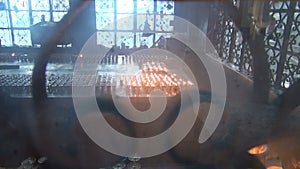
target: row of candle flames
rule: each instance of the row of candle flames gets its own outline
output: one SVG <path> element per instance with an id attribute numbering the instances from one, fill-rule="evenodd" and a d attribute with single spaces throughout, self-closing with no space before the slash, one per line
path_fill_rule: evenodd
<path id="1" fill-rule="evenodd" d="M 129 79 L 128 80 L 122 76 L 120 80 L 122 86 L 125 80 L 125 82 L 127 86 L 127 90 L 126 93 L 136 97 L 137 96 L 141 96 L 145 95 L 145 96 L 149 97 L 151 92 L 155 90 L 159 90 L 163 92 L 166 96 L 174 96 L 180 93 L 180 88 L 186 87 L 194 85 L 191 81 L 185 80 L 181 78 L 177 75 L 173 73 L 169 73 L 169 72 L 165 64 L 161 62 L 159 63 L 151 62 L 147 62 L 141 65 L 142 73 L 133 76 Z"/>

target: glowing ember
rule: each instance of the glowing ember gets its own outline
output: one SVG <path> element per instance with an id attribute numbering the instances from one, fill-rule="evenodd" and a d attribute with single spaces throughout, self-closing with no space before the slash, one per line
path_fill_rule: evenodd
<path id="1" fill-rule="evenodd" d="M 266 152 L 267 150 L 267 145 L 264 144 L 264 145 L 257 146 L 252 148 L 249 150 L 248 149 L 248 153 L 253 155 L 262 154 Z"/>
<path id="2" fill-rule="evenodd" d="M 267 169 L 283 169 L 283 167 L 279 166 L 268 166 Z"/>
<path id="3" fill-rule="evenodd" d="M 180 87 L 191 86 L 194 84 L 190 81 L 186 81 L 180 78 L 178 78 L 176 74 L 174 74 L 168 73 L 168 69 L 166 67 L 164 63 L 159 63 L 157 64 L 153 62 L 151 63 L 147 62 L 146 64 L 143 64 L 142 71 L 142 73 L 132 77 L 127 84 L 128 90 L 131 89 L 131 93 L 135 96 L 139 96 L 144 94 L 149 97 L 151 91 L 155 90 L 159 90 L 163 91 L 166 96 L 173 96 L 177 95 L 180 91 Z"/>

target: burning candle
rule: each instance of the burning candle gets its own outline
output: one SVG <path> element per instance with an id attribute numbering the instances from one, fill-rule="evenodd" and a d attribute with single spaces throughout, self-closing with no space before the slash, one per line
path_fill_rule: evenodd
<path id="1" fill-rule="evenodd" d="M 249 151 L 248 149 L 248 153 L 253 155 L 262 154 L 266 152 L 267 150 L 267 145 L 263 144 L 265 145 L 261 145 L 251 148 Z"/>

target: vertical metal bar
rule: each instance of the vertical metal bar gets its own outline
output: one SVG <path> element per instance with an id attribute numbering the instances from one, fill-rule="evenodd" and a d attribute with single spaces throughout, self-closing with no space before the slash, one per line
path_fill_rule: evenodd
<path id="1" fill-rule="evenodd" d="M 13 25 L 11 11 L 12 11 L 10 5 L 10 1 L 7 1 L 8 9 L 9 19 L 11 32 L 12 44 L 13 46 L 15 43 L 14 32 L 13 34 L 14 30 L 14 26 Z"/>
<path id="2" fill-rule="evenodd" d="M 290 1 L 290 5 L 287 11 L 287 22 L 286 27 L 283 33 L 283 44 L 280 53 L 279 63 L 277 67 L 277 72 L 276 79 L 274 85 L 275 88 L 281 88 L 281 84 L 284 70 L 284 68 L 287 56 L 288 45 L 289 37 L 290 35 L 293 22 L 295 7 L 296 9 L 296 3 L 298 2 Z"/>
<path id="3" fill-rule="evenodd" d="M 28 0 L 29 14 L 30 21 L 30 25 L 34 24 L 33 23 L 33 18 L 32 9 L 31 0 Z"/>
<path id="4" fill-rule="evenodd" d="M 54 21 L 53 14 L 53 5 L 52 1 L 54 0 L 49 0 L 49 4 L 50 8 L 49 11 L 50 9 L 50 21 L 53 22 Z"/>
<path id="5" fill-rule="evenodd" d="M 238 1 L 239 8 L 238 13 L 243 19 L 242 20 L 241 28 L 240 32 L 242 37 L 241 52 L 239 67 L 239 70 L 242 71 L 243 71 L 243 69 L 248 72 L 249 71 L 244 68 L 245 60 L 245 56 L 247 51 L 246 46 L 247 48 L 247 43 L 248 37 L 250 33 L 250 32 L 247 31 L 248 25 L 249 27 L 248 22 L 250 22 L 246 17 L 248 13 L 248 6 L 249 2 L 247 1 Z M 249 48 L 248 50 L 250 50 Z M 249 29 L 250 31 L 250 28 Z"/>
<path id="6" fill-rule="evenodd" d="M 116 33 L 117 35 L 117 0 L 114 0 L 114 43 L 115 47 L 117 43 Z"/>
<path id="7" fill-rule="evenodd" d="M 31 0 L 28 0 L 29 16 L 30 20 L 30 25 L 34 24 L 33 23 L 33 18 L 32 9 Z M 32 40 L 30 40 L 31 42 L 32 47 L 33 45 Z M 30 31 L 30 28 L 29 29 Z M 30 33 L 31 35 L 31 32 Z"/>
<path id="8" fill-rule="evenodd" d="M 246 40 L 243 39 L 241 46 L 241 53 L 240 57 L 239 70 L 242 71 L 243 70 L 244 60 L 245 48 L 246 44 Z"/>
<path id="9" fill-rule="evenodd" d="M 157 0 L 154 0 L 154 20 L 153 24 L 154 22 L 153 33 L 154 31 L 153 36 L 153 45 L 155 43 L 155 39 L 156 35 L 155 36 L 156 32 L 155 34 L 156 30 L 156 22 L 157 8 Z"/>
<path id="10" fill-rule="evenodd" d="M 133 20 L 134 24 L 134 29 L 133 27 L 134 31 L 133 29 L 134 39 L 134 47 L 136 47 L 136 40 L 137 26 L 137 1 L 135 0 L 133 0 L 134 6 L 134 17 L 133 15 L 134 22 Z"/>

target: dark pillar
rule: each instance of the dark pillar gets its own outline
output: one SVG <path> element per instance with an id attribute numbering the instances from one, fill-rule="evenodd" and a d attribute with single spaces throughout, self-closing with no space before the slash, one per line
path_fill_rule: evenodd
<path id="1" fill-rule="evenodd" d="M 199 28 L 205 33 L 207 33 L 207 29 L 209 14 L 209 7 L 210 2 L 196 1 L 176 1 L 175 4 L 175 15 L 185 19 L 192 23 Z M 175 28 L 176 30 L 176 26 L 175 24 Z"/>

